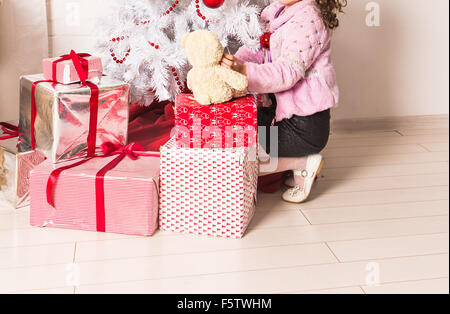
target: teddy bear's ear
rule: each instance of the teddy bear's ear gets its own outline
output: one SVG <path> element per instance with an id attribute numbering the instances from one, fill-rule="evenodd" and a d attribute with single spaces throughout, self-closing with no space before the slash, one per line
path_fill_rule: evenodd
<path id="1" fill-rule="evenodd" d="M 184 47 L 185 49 L 187 41 L 190 34 L 191 33 L 185 33 L 187 34 L 183 35 L 181 43 L 182 47 Z"/>

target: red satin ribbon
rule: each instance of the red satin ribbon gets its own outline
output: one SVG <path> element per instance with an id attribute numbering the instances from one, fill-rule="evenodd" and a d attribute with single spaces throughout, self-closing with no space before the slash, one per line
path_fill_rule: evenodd
<path id="1" fill-rule="evenodd" d="M 0 136 L 0 140 L 4 140 L 18 137 L 19 135 L 19 127 L 5 122 L 0 122 L 1 129 L 4 134 L 7 134 L 4 136 Z"/>
<path id="2" fill-rule="evenodd" d="M 90 116 L 88 136 L 87 141 L 87 145 L 88 149 L 87 156 L 91 157 L 95 155 L 96 148 L 97 128 L 98 121 L 99 101 L 99 89 L 97 85 L 90 82 L 85 82 L 84 85 L 89 87 L 91 91 L 91 95 L 89 103 L 90 105 Z"/>
<path id="3" fill-rule="evenodd" d="M 146 153 L 141 145 L 136 143 L 132 143 L 125 146 L 122 146 L 111 143 L 106 143 L 101 146 L 103 154 L 94 157 L 88 158 L 74 164 L 62 167 L 53 171 L 50 175 L 47 185 L 47 200 L 48 204 L 55 208 L 55 204 L 53 196 L 56 184 L 62 172 L 69 169 L 77 167 L 89 161 L 94 158 L 103 158 L 117 155 L 117 157 L 110 162 L 98 172 L 97 171 L 95 182 L 96 206 L 96 216 L 97 232 L 106 232 L 105 190 L 104 189 L 105 177 L 108 172 L 112 170 L 126 157 L 130 158 L 132 160 L 136 160 L 140 157 L 160 157 L 159 153 Z"/>
<path id="4" fill-rule="evenodd" d="M 99 89 L 97 85 L 87 81 L 89 70 L 88 60 L 83 59 L 92 55 L 84 53 L 78 54 L 72 50 L 70 54 L 61 56 L 61 58 L 53 62 L 52 66 L 53 70 L 53 81 L 49 80 L 44 80 L 35 82 L 32 84 L 31 95 L 31 118 L 30 122 L 31 134 L 31 146 L 34 151 L 36 148 L 36 143 L 34 126 L 37 115 L 37 109 L 35 95 L 36 88 L 38 84 L 46 82 L 56 83 L 56 71 L 58 63 L 67 60 L 72 60 L 83 87 L 84 86 L 89 87 L 91 91 L 91 95 L 89 103 L 90 105 L 90 118 L 87 142 L 88 149 L 87 154 L 88 157 L 92 157 L 95 155 L 96 147 L 97 128 L 99 103 Z"/>

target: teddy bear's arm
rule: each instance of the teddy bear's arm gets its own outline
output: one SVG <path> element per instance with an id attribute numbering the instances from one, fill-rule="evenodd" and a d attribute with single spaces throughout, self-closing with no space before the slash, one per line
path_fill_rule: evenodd
<path id="1" fill-rule="evenodd" d="M 192 90 L 192 70 L 188 72 L 187 76 L 186 80 L 187 78 L 187 85 L 188 89 Z"/>
<path id="2" fill-rule="evenodd" d="M 239 94 L 246 93 L 248 88 L 248 80 L 246 76 L 230 69 L 221 66 L 217 66 L 215 70 L 218 76 L 232 88 L 238 92 Z"/>

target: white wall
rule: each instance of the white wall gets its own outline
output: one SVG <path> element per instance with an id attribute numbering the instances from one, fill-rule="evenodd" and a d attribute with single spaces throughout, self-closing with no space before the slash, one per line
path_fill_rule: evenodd
<path id="1" fill-rule="evenodd" d="M 105 9 L 111 1 L 105 0 L 47 0 L 47 10 L 49 18 L 48 23 L 50 53 L 54 56 L 64 54 L 72 49 L 89 53 L 94 53 L 93 48 L 95 40 L 96 17 L 106 14 Z"/>
<path id="2" fill-rule="evenodd" d="M 0 0 L 0 122 L 13 120 L 18 118 L 19 108 L 18 104 L 19 100 L 19 77 L 24 74 L 36 73 L 41 70 L 42 59 L 48 55 L 48 36 L 46 22 L 46 15 L 45 0 Z"/>
<path id="3" fill-rule="evenodd" d="M 341 19 L 341 27 L 336 33 L 334 39 L 334 57 L 342 94 L 341 101 L 341 108 L 335 111 L 335 119 L 341 119 L 391 116 L 448 114 L 449 92 L 449 0 L 376 0 L 381 8 L 381 27 L 367 27 L 365 18 L 368 13 L 365 9 L 368 0 L 349 0 L 349 5 Z M 92 35 L 95 23 L 95 17 L 102 13 L 108 0 L 48 0 L 50 50 L 53 55 L 62 54 L 73 48 L 79 51 L 91 52 L 95 39 Z M 76 24 L 77 6 L 79 6 L 81 27 Z"/>
<path id="4" fill-rule="evenodd" d="M 367 27 L 365 23 L 366 12 L 365 7 L 369 1 L 357 0 L 349 0 L 350 5 L 342 19 L 342 28 L 338 30 L 334 39 L 335 62 L 342 93 L 341 108 L 335 112 L 335 118 L 349 118 L 414 115 L 448 114 L 449 92 L 449 0 L 377 0 L 381 7 L 381 27 Z"/>

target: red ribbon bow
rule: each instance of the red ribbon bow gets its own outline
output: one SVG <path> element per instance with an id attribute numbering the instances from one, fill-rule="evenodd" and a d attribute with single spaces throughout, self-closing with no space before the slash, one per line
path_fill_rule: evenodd
<path id="1" fill-rule="evenodd" d="M 115 144 L 110 142 L 108 142 L 101 145 L 101 149 L 103 153 L 104 156 L 121 155 L 126 156 L 133 160 L 138 160 L 139 156 L 148 155 L 144 153 L 140 153 L 140 152 L 144 152 L 144 149 L 140 144 L 136 143 L 132 143 L 125 146 L 120 146 L 119 144 Z"/>
<path id="2" fill-rule="evenodd" d="M 99 97 L 99 90 L 98 86 L 88 81 L 87 80 L 89 72 L 89 62 L 85 58 L 91 55 L 84 53 L 78 54 L 72 50 L 70 54 L 61 56 L 60 59 L 54 61 L 52 65 L 53 71 L 53 80 L 44 80 L 33 82 L 31 90 L 31 118 L 30 122 L 31 136 L 31 146 L 34 151 L 36 148 L 36 143 L 34 127 L 37 115 L 37 109 L 35 95 L 37 85 L 45 82 L 56 83 L 56 69 L 58 63 L 67 60 L 72 60 L 83 87 L 84 86 L 89 87 L 91 91 L 90 103 L 90 116 L 89 129 L 87 141 L 88 151 L 87 153 L 89 157 L 95 156 L 98 117 Z"/>
<path id="3" fill-rule="evenodd" d="M 271 38 L 272 34 L 270 32 L 266 32 L 260 37 L 260 41 L 261 47 L 266 49 L 270 49 Z"/>
<path id="4" fill-rule="evenodd" d="M 140 156 L 151 157 L 160 157 L 159 153 L 151 153 L 145 152 L 142 146 L 137 143 L 132 143 L 125 146 L 122 146 L 108 142 L 101 145 L 101 147 L 103 154 L 88 158 L 74 164 L 59 168 L 52 172 L 47 183 L 47 200 L 48 204 L 55 208 L 55 203 L 53 197 L 55 186 L 58 179 L 62 172 L 68 169 L 74 168 L 87 162 L 94 158 L 104 158 L 118 155 L 118 156 L 97 172 L 95 182 L 96 206 L 96 215 L 97 231 L 102 232 L 106 232 L 105 205 L 105 194 L 104 187 L 105 175 L 116 167 L 126 156 L 132 160 L 137 160 Z"/>
<path id="5" fill-rule="evenodd" d="M 0 140 L 4 140 L 14 138 L 19 136 L 19 127 L 5 122 L 0 122 L 1 129 L 4 134 L 7 134 L 4 136 L 0 136 Z"/>
<path id="6" fill-rule="evenodd" d="M 86 58 L 91 56 L 90 54 L 84 53 L 77 54 L 73 49 L 69 54 L 63 55 L 57 60 L 52 63 L 52 69 L 53 81 L 57 80 L 56 76 L 57 72 L 57 64 L 64 61 L 71 60 L 76 70 L 81 82 L 85 84 L 88 78 L 89 72 L 89 62 Z"/>

